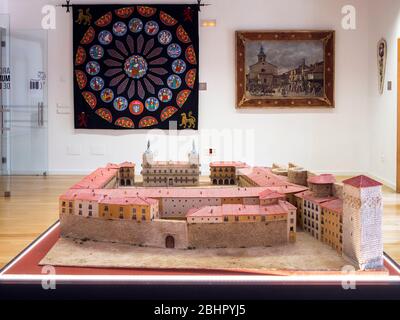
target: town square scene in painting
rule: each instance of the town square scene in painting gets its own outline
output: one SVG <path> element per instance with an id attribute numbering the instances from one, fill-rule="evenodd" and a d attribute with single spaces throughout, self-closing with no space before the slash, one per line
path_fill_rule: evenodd
<path id="1" fill-rule="evenodd" d="M 247 41 L 245 45 L 246 91 L 246 95 L 259 98 L 268 97 L 278 98 L 281 97 L 312 97 L 316 98 L 324 96 L 324 45 L 323 41 L 317 40 L 303 40 L 301 41 Z"/>

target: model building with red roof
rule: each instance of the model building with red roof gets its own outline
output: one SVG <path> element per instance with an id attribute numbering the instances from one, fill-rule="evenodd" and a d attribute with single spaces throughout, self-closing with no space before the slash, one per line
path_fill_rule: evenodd
<path id="1" fill-rule="evenodd" d="M 314 175 L 308 179 L 310 190 L 296 194 L 299 224 L 303 230 L 309 233 L 318 240 L 320 240 L 334 248 L 346 258 L 361 269 L 378 269 L 383 267 L 383 256 L 382 233 L 381 227 L 383 210 L 382 205 L 382 193 L 381 188 L 382 184 L 368 177 L 362 175 L 343 181 L 343 193 L 340 199 L 333 194 L 335 179 L 332 175 Z"/>
<path id="2" fill-rule="evenodd" d="M 352 263 L 362 269 L 381 269 L 383 261 L 382 236 L 381 232 L 382 208 L 381 183 L 365 176 L 359 176 L 344 181 L 341 187 L 332 174 L 316 175 L 298 166 L 291 164 L 286 168 L 251 167 L 242 162 L 214 162 L 210 164 L 210 186 L 199 186 L 199 156 L 193 145 L 188 162 L 155 161 L 149 144 L 143 156 L 143 186 L 135 185 L 134 173 L 135 163 L 108 164 L 105 168 L 99 168 L 74 185 L 60 197 L 61 234 L 68 237 L 163 248 L 225 248 L 266 247 L 296 243 L 297 229 L 330 246 Z"/>
<path id="3" fill-rule="evenodd" d="M 213 185 L 237 185 L 237 170 L 239 169 L 248 167 L 247 163 L 242 162 L 232 161 L 219 161 L 210 163 L 210 180 Z"/>
<path id="4" fill-rule="evenodd" d="M 181 187 L 186 186 L 195 186 L 199 184 L 200 168 L 199 155 L 196 151 L 194 141 L 193 142 L 192 150 L 188 155 L 188 161 L 155 161 L 153 158 L 153 153 L 150 148 L 150 142 L 148 142 L 147 149 L 143 155 L 142 171 L 141 173 L 143 177 L 143 185 L 147 187 L 157 187 L 162 186 L 166 187 L 179 186 Z"/>

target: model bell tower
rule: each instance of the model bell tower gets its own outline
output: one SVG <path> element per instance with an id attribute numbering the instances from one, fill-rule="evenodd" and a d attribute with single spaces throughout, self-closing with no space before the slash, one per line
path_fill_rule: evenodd
<path id="1" fill-rule="evenodd" d="M 190 166 L 199 166 L 199 155 L 197 151 L 196 152 L 195 143 L 193 139 L 192 148 L 192 149 L 188 156 Z"/>
<path id="2" fill-rule="evenodd" d="M 360 270 L 377 269 L 381 269 L 383 265 L 382 219 L 383 208 L 382 201 L 382 192 L 381 190 L 382 184 L 366 176 L 359 176 L 343 181 L 343 253 L 346 258 L 359 266 Z"/>
<path id="3" fill-rule="evenodd" d="M 150 148 L 150 141 L 148 141 L 147 144 L 147 148 L 145 152 L 143 154 L 143 159 L 142 166 L 144 167 L 149 166 L 153 164 L 153 153 Z"/>

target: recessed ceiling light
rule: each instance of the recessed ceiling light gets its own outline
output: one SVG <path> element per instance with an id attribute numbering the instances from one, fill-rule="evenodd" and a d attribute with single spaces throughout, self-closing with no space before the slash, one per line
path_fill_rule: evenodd
<path id="1" fill-rule="evenodd" d="M 212 20 L 201 20 L 201 26 L 204 27 L 216 27 L 216 20 L 214 19 L 210 19 Z"/>

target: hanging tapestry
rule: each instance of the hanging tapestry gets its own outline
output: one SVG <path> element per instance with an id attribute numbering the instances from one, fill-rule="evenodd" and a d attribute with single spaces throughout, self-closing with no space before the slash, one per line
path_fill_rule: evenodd
<path id="1" fill-rule="evenodd" d="M 132 6 L 122 5 L 73 5 L 74 93 L 75 129 L 170 129 L 170 123 L 174 129 L 198 129 L 198 5 L 154 5 L 148 6 L 136 5 Z"/>

